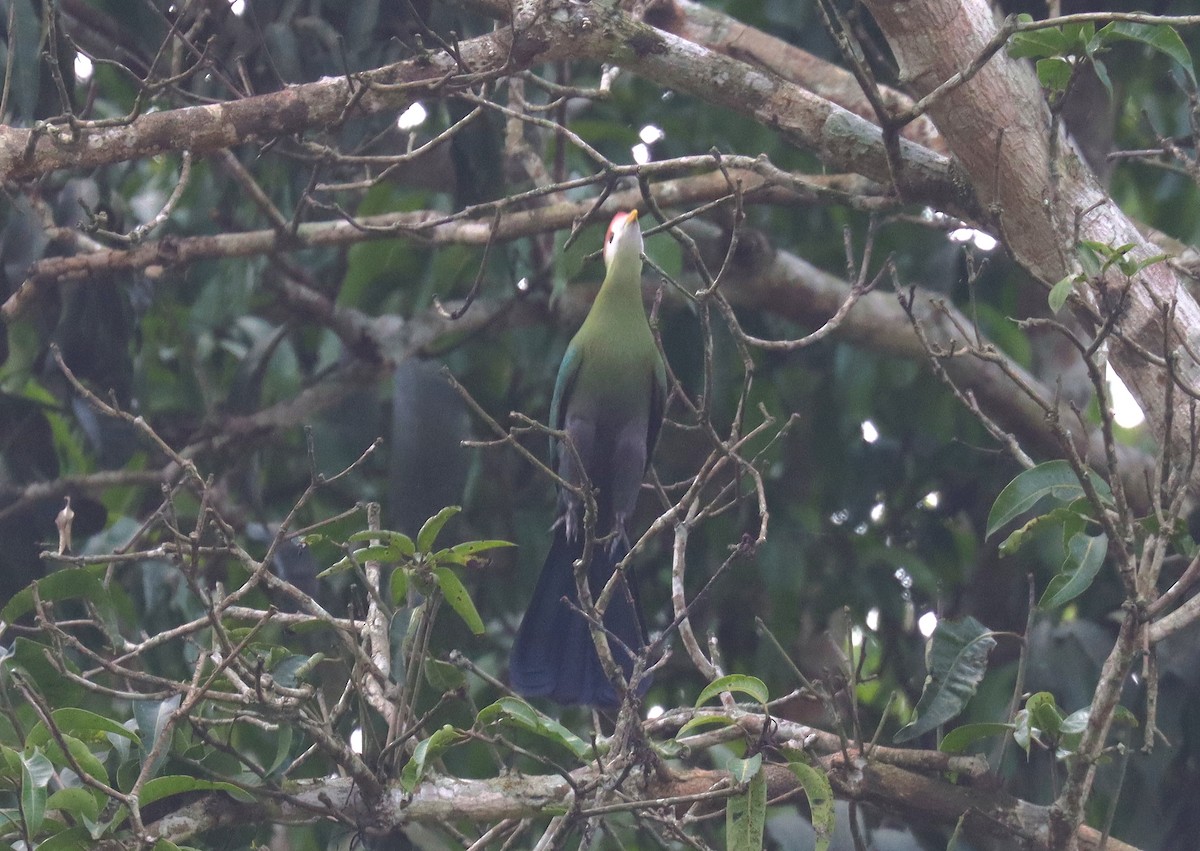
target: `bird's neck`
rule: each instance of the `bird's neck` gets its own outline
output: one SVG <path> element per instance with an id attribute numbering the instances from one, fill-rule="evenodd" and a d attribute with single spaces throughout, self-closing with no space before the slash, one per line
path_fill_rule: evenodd
<path id="1" fill-rule="evenodd" d="M 588 317 L 608 314 L 624 316 L 635 312 L 644 318 L 644 309 L 642 299 L 641 278 L 642 262 L 640 256 L 632 257 L 617 254 L 608 268 L 605 278 Z"/>

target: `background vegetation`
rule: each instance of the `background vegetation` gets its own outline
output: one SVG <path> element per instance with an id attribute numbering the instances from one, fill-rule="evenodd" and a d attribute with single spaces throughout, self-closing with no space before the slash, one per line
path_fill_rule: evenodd
<path id="1" fill-rule="evenodd" d="M 903 27 L 873 4 L 661 0 L 641 3 L 6 0 L 0 150 L 4 346 L 0 377 L 0 596 L 4 600 L 0 687 L 0 831 L 14 847 L 462 847 L 757 847 L 782 848 L 976 848 L 1092 846 L 1188 849 L 1200 827 L 1196 617 L 1184 601 L 1197 568 L 1188 520 L 1195 468 L 1193 244 L 1199 235 L 1192 19 L 1111 19 L 1124 5 L 1037 29 L 1048 10 L 972 2 L 911 4 Z M 671 648 L 642 704 L 608 716 L 503 700 L 507 651 L 549 542 L 555 492 L 542 460 L 553 373 L 604 272 L 597 251 L 611 212 L 638 205 L 647 230 L 645 291 L 676 386 L 635 529 L 653 529 L 633 557 L 649 627 Z M 967 77 L 905 117 L 915 101 L 962 70 Z M 936 750 L 945 734 L 958 733 L 965 757 Z"/>

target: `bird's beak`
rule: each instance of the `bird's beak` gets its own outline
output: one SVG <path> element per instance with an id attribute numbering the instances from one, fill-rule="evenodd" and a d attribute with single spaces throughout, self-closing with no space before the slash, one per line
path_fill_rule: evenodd
<path id="1" fill-rule="evenodd" d="M 638 218 L 638 212 L 636 208 L 630 211 L 626 219 L 625 224 L 627 226 L 630 224 L 636 223 Z"/>

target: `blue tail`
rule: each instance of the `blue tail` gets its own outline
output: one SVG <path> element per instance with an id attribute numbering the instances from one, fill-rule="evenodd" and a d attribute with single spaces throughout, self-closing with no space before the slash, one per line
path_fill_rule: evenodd
<path id="1" fill-rule="evenodd" d="M 510 681 L 515 692 L 530 697 L 548 697 L 558 703 L 614 707 L 618 705 L 617 694 L 603 672 L 586 620 L 563 601 L 564 596 L 578 606 L 573 564 L 582 554 L 582 541 L 568 541 L 562 523 L 556 529 L 553 543 L 516 637 L 510 657 Z M 603 618 L 606 628 L 636 653 L 645 645 L 645 636 L 631 575 L 627 574 L 633 598 L 632 605 L 623 588 L 617 588 Z M 594 548 L 589 568 L 589 586 L 594 599 L 601 591 L 624 554 L 621 547 L 610 553 L 608 547 L 599 545 Z M 634 659 L 610 639 L 611 651 L 628 679 L 632 672 Z M 643 693 L 650 683 L 647 677 L 638 692 Z"/>

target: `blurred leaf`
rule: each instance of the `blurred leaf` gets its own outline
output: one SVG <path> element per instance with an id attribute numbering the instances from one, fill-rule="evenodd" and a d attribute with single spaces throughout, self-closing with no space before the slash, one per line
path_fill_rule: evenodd
<path id="1" fill-rule="evenodd" d="M 31 755 L 22 758 L 21 811 L 27 832 L 32 836 L 40 832 L 44 817 L 47 798 L 47 786 L 53 774 L 53 767 L 50 761 L 39 751 L 35 749 Z"/>
<path id="2" fill-rule="evenodd" d="M 1089 588 L 1104 562 L 1108 545 L 1107 535 L 1090 536 L 1079 532 L 1070 539 L 1065 559 L 1060 569 L 1060 573 L 1050 581 L 1037 606 L 1047 610 L 1057 608 L 1074 599 Z"/>
<path id="3" fill-rule="evenodd" d="M 685 737 L 689 733 L 702 728 L 712 726 L 728 726 L 734 723 L 733 719 L 727 716 L 719 715 L 700 715 L 692 718 L 682 726 L 676 734 L 675 739 L 679 740 Z"/>
<path id="4" fill-rule="evenodd" d="M 1073 71 L 1073 65 L 1064 59 L 1057 57 L 1038 59 L 1036 66 L 1036 70 L 1039 82 L 1044 88 L 1056 93 L 1065 91 L 1070 81 Z"/>
<path id="5" fill-rule="evenodd" d="M 446 600 L 475 635 L 482 635 L 486 629 L 472 600 L 465 587 L 451 568 L 439 566 L 433 568 L 433 573 Z"/>
<path id="6" fill-rule="evenodd" d="M 62 731 L 85 741 L 106 741 L 106 736 L 115 735 L 128 739 L 136 744 L 140 744 L 138 737 L 122 725 L 110 719 L 84 709 L 67 707 L 52 711 L 52 718 L 56 726 Z"/>
<path id="7" fill-rule="evenodd" d="M 1008 54 L 1014 58 L 1033 58 L 1059 56 L 1069 51 L 1072 43 L 1059 28 L 1048 27 L 1014 34 L 1008 44 Z M 1021 16 L 1032 21 L 1028 16 Z"/>
<path id="8" fill-rule="evenodd" d="M 499 540 L 483 540 L 463 543 L 439 552 L 436 556 L 437 560 L 463 565 L 467 564 L 473 556 L 478 553 L 499 548 L 515 547 L 515 543 Z"/>
<path id="9" fill-rule="evenodd" d="M 447 724 L 430 736 L 418 743 L 411 758 L 405 765 L 401 773 L 400 780 L 401 787 L 408 793 L 412 793 L 423 778 L 430 763 L 437 759 L 443 752 L 467 739 L 467 734 Z"/>
<path id="10" fill-rule="evenodd" d="M 348 542 L 355 543 L 381 541 L 383 545 L 398 554 L 393 560 L 397 559 L 401 556 L 412 556 L 416 550 L 415 544 L 410 536 L 400 532 L 388 530 L 363 530 L 348 536 Z"/>
<path id="11" fill-rule="evenodd" d="M 788 768 L 797 778 L 804 790 L 809 803 L 812 825 L 816 835 L 815 851 L 828 851 L 836 821 L 833 792 L 828 778 L 823 771 L 796 757 L 804 755 L 789 752 Z"/>
<path id="12" fill-rule="evenodd" d="M 1193 62 L 1187 47 L 1175 29 L 1165 24 L 1146 24 L 1122 21 L 1109 23 L 1098 34 L 1110 33 L 1112 37 L 1140 42 L 1167 55 L 1183 68 L 1194 88 L 1197 82 Z"/>
<path id="13" fill-rule="evenodd" d="M 455 665 L 435 659 L 424 659 L 423 668 L 426 680 L 439 693 L 444 694 L 464 688 L 467 683 L 465 672 Z"/>
<path id="14" fill-rule="evenodd" d="M 108 595 L 101 582 L 96 576 L 96 568 L 70 567 L 51 573 L 15 595 L 0 612 L 0 618 L 9 624 L 34 610 L 34 584 L 43 605 L 72 599 L 84 599 L 99 606 L 106 605 Z"/>
<path id="15" fill-rule="evenodd" d="M 180 707 L 182 695 L 174 695 L 161 701 L 149 700 L 133 701 L 133 712 L 143 744 L 143 757 L 148 756 L 153 750 L 172 715 Z M 151 778 L 160 770 L 170 751 L 170 747 L 162 747 L 150 769 Z"/>
<path id="16" fill-rule="evenodd" d="M 1003 735 L 1013 729 L 1014 725 L 1006 723 L 992 722 L 983 722 L 963 725 L 956 728 L 945 735 L 939 744 L 939 750 L 949 753 L 959 753 L 963 752 L 977 741 L 999 735 Z"/>
<path id="17" fill-rule="evenodd" d="M 538 712 L 529 704 L 518 698 L 504 697 L 479 711 L 477 718 L 477 724 L 484 728 L 497 724 L 505 724 L 513 726 L 558 744 L 565 748 L 581 760 L 590 758 L 592 751 L 591 747 L 558 722 Z"/>
<path id="18" fill-rule="evenodd" d="M 762 754 L 757 754 L 746 760 L 737 759 L 731 760 L 728 767 L 737 782 L 748 784 L 745 792 L 728 799 L 726 811 L 726 848 L 730 851 L 760 851 L 763 847 L 767 791 L 766 777 L 762 769 Z"/>
<path id="19" fill-rule="evenodd" d="M 144 785 L 138 799 L 139 805 L 143 807 L 173 795 L 194 792 L 220 791 L 227 793 L 242 803 L 251 803 L 255 799 L 250 794 L 233 784 L 221 781 L 211 781 L 184 775 L 167 775 L 152 779 Z"/>
<path id="20" fill-rule="evenodd" d="M 432 551 L 435 540 L 448 520 L 463 510 L 458 506 L 448 506 L 426 521 L 417 536 L 416 548 L 421 552 L 427 553 Z"/>
<path id="21" fill-rule="evenodd" d="M 1069 463 L 1063 459 L 1040 464 L 1021 473 L 1004 488 L 996 499 L 988 518 L 986 536 L 990 537 L 1001 527 L 1024 512 L 1033 509 L 1044 497 L 1063 502 L 1071 502 L 1084 496 L 1084 492 Z M 1096 491 L 1102 500 L 1111 501 L 1111 491 L 1103 480 L 1089 470 L 1089 476 Z"/>
<path id="22" fill-rule="evenodd" d="M 1067 299 L 1071 293 L 1078 279 L 1076 275 L 1068 275 L 1060 280 L 1052 287 L 1048 297 L 1048 304 L 1051 312 L 1056 313 L 1063 307 Z"/>
<path id="23" fill-rule="evenodd" d="M 931 731 L 960 714 L 986 672 L 988 655 L 996 642 L 991 632 L 973 617 L 966 617 L 959 621 L 940 620 L 930 640 L 927 656 L 928 675 L 912 722 L 899 730 L 894 737 L 896 742 L 905 742 Z"/>
<path id="24" fill-rule="evenodd" d="M 694 704 L 698 707 L 725 692 L 733 692 L 746 694 L 759 703 L 766 704 L 769 700 L 769 692 L 765 684 L 756 677 L 738 674 L 732 674 L 717 679 L 704 688 Z"/>
<path id="25" fill-rule="evenodd" d="M 409 581 L 408 572 L 404 567 L 398 566 L 393 569 L 389 582 L 389 589 L 390 599 L 394 607 L 407 605 L 407 598 Z"/>
<path id="26" fill-rule="evenodd" d="M 75 819 L 82 817 L 94 822 L 99 817 L 100 805 L 96 798 L 97 793 L 89 789 L 81 787 L 71 787 L 57 790 L 49 796 L 46 802 L 46 808 L 52 810 L 59 810 Z"/>

